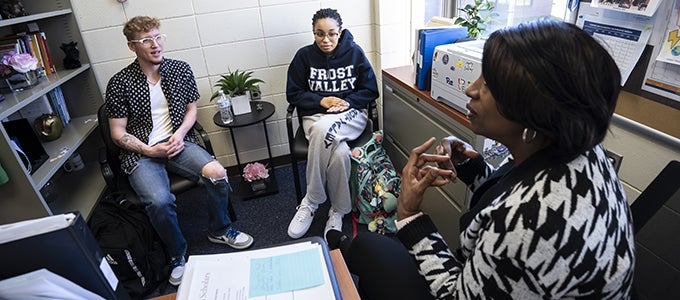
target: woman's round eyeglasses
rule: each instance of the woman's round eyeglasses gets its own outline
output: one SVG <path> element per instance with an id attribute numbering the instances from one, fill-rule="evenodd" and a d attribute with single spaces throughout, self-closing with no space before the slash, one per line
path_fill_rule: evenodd
<path id="1" fill-rule="evenodd" d="M 314 32 L 314 34 L 317 38 L 322 39 L 323 39 L 326 37 L 327 37 L 332 40 L 334 40 L 338 38 L 340 34 L 336 32 L 333 32 L 325 33 L 321 31 L 316 31 L 318 32 Z"/>

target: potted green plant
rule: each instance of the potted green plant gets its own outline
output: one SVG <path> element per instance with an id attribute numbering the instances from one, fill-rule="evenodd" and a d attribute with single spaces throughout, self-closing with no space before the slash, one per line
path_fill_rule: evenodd
<path id="1" fill-rule="evenodd" d="M 251 112 L 249 100 L 250 102 L 251 93 L 259 93 L 260 91 L 258 84 L 265 82 L 262 80 L 252 76 L 253 71 L 242 71 L 238 69 L 234 71 L 229 71 L 229 73 L 221 76 L 214 86 L 220 89 L 230 98 L 235 116 L 236 115 Z M 220 93 L 216 92 L 212 94 L 211 100 L 218 97 Z"/>
<path id="2" fill-rule="evenodd" d="M 479 37 L 486 29 L 486 23 L 490 22 L 493 16 L 498 15 L 492 12 L 494 5 L 487 0 L 474 0 L 472 4 L 467 4 L 465 7 L 457 9 L 464 14 L 459 16 L 455 19 L 454 24 L 463 26 L 468 29 L 468 37 L 475 39 Z"/>

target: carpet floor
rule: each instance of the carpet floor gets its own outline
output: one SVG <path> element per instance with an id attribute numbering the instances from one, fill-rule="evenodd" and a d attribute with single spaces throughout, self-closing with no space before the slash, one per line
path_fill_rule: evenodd
<path id="1" fill-rule="evenodd" d="M 234 197 L 230 197 L 238 219 L 232 224 L 240 230 L 253 236 L 254 243 L 250 250 L 268 247 L 293 240 L 287 234 L 288 225 L 295 213 L 297 203 L 294 186 L 292 168 L 288 166 L 283 166 L 274 169 L 279 190 L 276 194 L 245 200 Z M 206 193 L 202 187 L 198 187 L 176 196 L 177 210 L 180 226 L 188 244 L 187 256 L 195 255 L 225 253 L 237 251 L 225 245 L 210 243 L 207 238 L 207 226 L 208 218 L 206 204 Z M 321 205 L 315 214 L 313 222 L 305 237 L 318 236 L 322 237 L 330 206 L 329 201 Z M 176 292 L 177 288 L 167 284 L 161 284 L 158 289 L 148 296 L 149 298 Z M 353 233 L 352 217 L 349 213 L 343 220 L 343 232 L 349 236 Z M 300 170 L 304 194 L 304 164 L 300 164 Z M 357 231 L 367 231 L 366 225 L 358 224 Z"/>

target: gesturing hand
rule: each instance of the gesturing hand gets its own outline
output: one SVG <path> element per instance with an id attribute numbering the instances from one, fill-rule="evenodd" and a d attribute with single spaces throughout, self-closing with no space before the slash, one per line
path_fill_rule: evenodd
<path id="1" fill-rule="evenodd" d="M 411 151 L 408 162 L 403 169 L 400 194 L 398 200 L 398 219 L 402 219 L 413 215 L 419 212 L 422 203 L 425 190 L 429 187 L 434 186 L 441 186 L 450 182 L 452 178 L 455 179 L 455 174 L 452 170 L 442 169 L 427 163 L 444 163 L 450 160 L 449 156 L 426 153 L 432 146 L 435 142 L 435 138 L 431 138 L 424 143 Z"/>
<path id="2" fill-rule="evenodd" d="M 449 157 L 450 159 L 444 162 L 438 163 L 439 168 L 453 171 L 454 176 L 457 176 L 454 166 L 464 162 L 471 158 L 475 158 L 479 157 L 479 153 L 474 150 L 471 145 L 456 137 L 452 136 L 449 136 L 442 139 L 439 145 L 435 148 L 435 154 L 442 155 Z"/>

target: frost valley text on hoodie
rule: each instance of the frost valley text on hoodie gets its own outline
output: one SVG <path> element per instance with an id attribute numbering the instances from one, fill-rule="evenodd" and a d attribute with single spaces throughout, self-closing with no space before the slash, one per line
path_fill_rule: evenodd
<path id="1" fill-rule="evenodd" d="M 354 85 L 356 78 L 353 74 L 354 65 L 347 65 L 349 66 L 331 69 L 318 69 L 310 66 L 310 76 L 308 80 L 310 91 L 321 92 L 338 92 L 348 90 L 352 90 L 356 87 Z"/>

